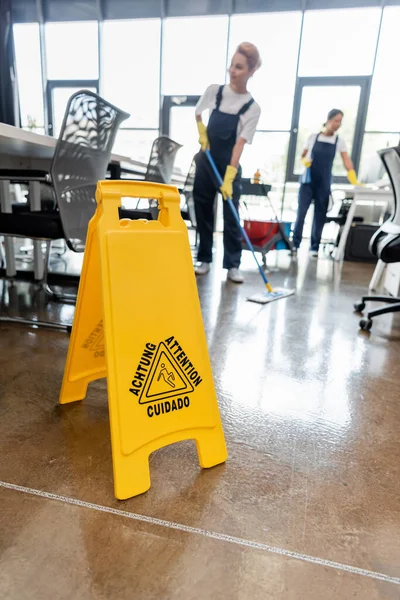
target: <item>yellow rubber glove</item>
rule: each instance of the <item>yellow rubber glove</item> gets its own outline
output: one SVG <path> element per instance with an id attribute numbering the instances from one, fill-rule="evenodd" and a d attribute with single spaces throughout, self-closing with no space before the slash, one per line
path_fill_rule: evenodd
<path id="1" fill-rule="evenodd" d="M 312 160 L 306 156 L 302 158 L 301 161 L 306 168 L 307 168 L 311 167 L 312 163 Z"/>
<path id="2" fill-rule="evenodd" d="M 348 171 L 347 176 L 348 180 L 352 185 L 357 186 L 361 186 L 362 184 L 358 181 L 356 173 L 354 169 L 352 169 Z"/>
<path id="3" fill-rule="evenodd" d="M 207 128 L 203 122 L 199 121 L 197 121 L 197 125 L 199 134 L 199 142 L 201 146 L 201 148 L 203 152 L 207 149 L 209 149 L 209 142 L 207 132 Z"/>
<path id="4" fill-rule="evenodd" d="M 231 165 L 227 165 L 223 183 L 220 190 L 225 201 L 228 197 L 232 199 L 233 189 L 233 182 L 235 178 L 237 173 L 237 169 Z"/>

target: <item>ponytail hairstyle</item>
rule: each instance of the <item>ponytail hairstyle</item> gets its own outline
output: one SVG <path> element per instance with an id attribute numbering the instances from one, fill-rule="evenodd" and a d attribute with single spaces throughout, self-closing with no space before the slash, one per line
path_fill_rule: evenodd
<path id="1" fill-rule="evenodd" d="M 249 42 L 243 42 L 237 47 L 236 51 L 244 56 L 245 56 L 250 72 L 253 73 L 261 66 L 261 60 L 259 52 L 256 46 Z"/>
<path id="2" fill-rule="evenodd" d="M 327 116 L 327 120 L 326 121 L 323 125 L 323 127 L 325 127 L 328 121 L 334 118 L 338 115 L 340 114 L 343 118 L 344 114 L 343 111 L 339 109 L 334 109 L 330 110 Z"/>

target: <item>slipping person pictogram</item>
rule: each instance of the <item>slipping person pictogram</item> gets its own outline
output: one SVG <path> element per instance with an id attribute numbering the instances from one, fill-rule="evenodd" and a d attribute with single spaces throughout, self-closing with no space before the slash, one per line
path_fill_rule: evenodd
<path id="1" fill-rule="evenodd" d="M 173 388 L 175 388 L 176 387 L 174 382 L 175 380 L 175 376 L 173 372 L 168 372 L 168 371 L 164 363 L 161 363 L 161 368 L 158 376 L 157 381 L 160 381 L 161 377 L 163 377 L 164 381 Z"/>

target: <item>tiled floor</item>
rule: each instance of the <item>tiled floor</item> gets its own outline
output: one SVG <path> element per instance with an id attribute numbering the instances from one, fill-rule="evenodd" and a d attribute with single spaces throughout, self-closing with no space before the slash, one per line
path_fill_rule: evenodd
<path id="1" fill-rule="evenodd" d="M 85 402 L 58 406 L 58 398 L 68 344 L 67 333 L 0 323 L 0 597 L 11 600 L 36 599 L 226 599 L 400 599 L 400 316 L 377 318 L 370 335 L 360 331 L 351 305 L 367 287 L 373 266 L 346 262 L 342 269 L 325 257 L 315 262 L 303 254 L 295 264 L 282 252 L 279 257 L 280 272 L 271 274 L 275 284 L 296 288 L 296 296 L 264 306 L 246 302 L 246 296 L 261 288 L 248 252 L 243 264 L 247 277 L 243 287 L 226 283 L 219 256 L 211 274 L 198 282 L 213 371 L 229 453 L 227 464 L 202 473 L 192 441 L 166 447 L 151 456 L 152 487 L 146 494 L 123 502 L 114 500 L 106 388 L 104 380 L 91 384 Z M 36 311 L 41 306 L 27 306 L 23 283 L 11 290 L 12 311 Z M 73 307 L 51 305 L 40 313 L 71 320 Z M 8 288 L 2 299 L 8 302 Z"/>

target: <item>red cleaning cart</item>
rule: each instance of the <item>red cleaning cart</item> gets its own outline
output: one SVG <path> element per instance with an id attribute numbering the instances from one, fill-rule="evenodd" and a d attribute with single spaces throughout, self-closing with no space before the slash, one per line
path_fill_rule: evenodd
<path id="1" fill-rule="evenodd" d="M 261 253 L 263 267 L 266 267 L 266 255 L 269 251 L 283 249 L 292 250 L 292 244 L 290 240 L 290 234 L 292 223 L 279 220 L 274 210 L 270 199 L 268 195 L 271 189 L 271 185 L 260 183 L 252 183 L 250 179 L 242 178 L 242 188 L 241 201 L 245 208 L 244 224 L 244 228 L 254 248 L 254 250 Z M 271 209 L 274 219 L 272 220 L 253 218 L 250 213 L 249 203 L 246 201 L 246 197 L 254 196 L 263 197 Z M 243 249 L 247 249 L 247 245 L 243 241 Z"/>

